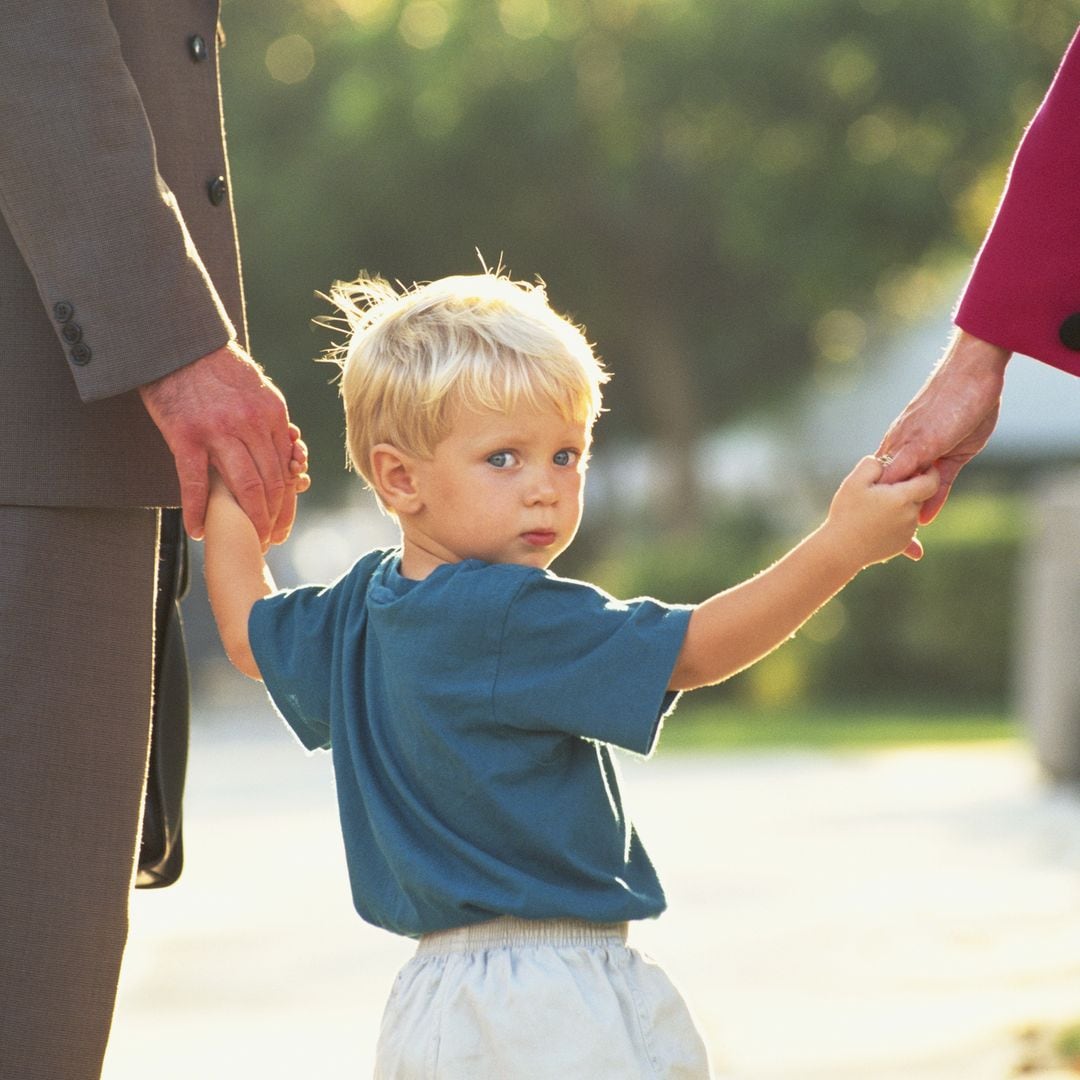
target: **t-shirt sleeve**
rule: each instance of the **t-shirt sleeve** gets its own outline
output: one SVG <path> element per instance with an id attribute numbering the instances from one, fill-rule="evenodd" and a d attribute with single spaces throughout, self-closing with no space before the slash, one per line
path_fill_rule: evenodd
<path id="1" fill-rule="evenodd" d="M 250 645 L 268 693 L 277 709 L 307 749 L 327 748 L 330 742 L 330 652 L 340 599 L 339 591 L 328 587 L 306 586 L 278 593 L 256 602 L 250 614 L 248 628 Z"/>
<path id="2" fill-rule="evenodd" d="M 329 586 L 305 586 L 277 593 L 257 602 L 250 613 L 248 627 L 250 645 L 267 690 L 277 710 L 307 749 L 324 749 L 330 746 L 330 720 L 335 668 L 343 634 L 355 629 L 356 615 L 362 613 L 367 582 L 386 552 L 374 551 L 357 562 L 345 575 Z"/>
<path id="3" fill-rule="evenodd" d="M 612 744 L 642 755 L 652 752 L 662 719 L 679 697 L 668 685 L 687 630 L 691 608 L 672 606 L 647 598 L 620 602 L 591 585 L 536 573 L 523 582 L 506 609 L 494 693 L 496 718 L 514 727 L 576 735 Z"/>

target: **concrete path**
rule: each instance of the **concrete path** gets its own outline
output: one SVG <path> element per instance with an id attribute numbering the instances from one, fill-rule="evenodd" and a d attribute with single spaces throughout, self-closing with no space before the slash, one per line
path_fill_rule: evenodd
<path id="1" fill-rule="evenodd" d="M 1000 1080 L 1013 1075 L 1025 1054 L 1020 1031 L 1080 1019 L 1080 799 L 1041 784 L 1022 744 L 887 752 L 666 757 L 625 766 L 625 780 L 640 828 L 667 885 L 671 910 L 635 932 L 637 944 L 661 960 L 691 1001 L 724 1075 L 743 1080 Z M 362 924 L 350 909 L 327 758 L 305 756 L 260 704 L 228 715 L 200 715 L 193 741 L 186 823 L 187 868 L 178 887 L 135 896 L 132 933 L 104 1080 L 198 1080 L 368 1077 L 384 995 L 412 945 Z"/>

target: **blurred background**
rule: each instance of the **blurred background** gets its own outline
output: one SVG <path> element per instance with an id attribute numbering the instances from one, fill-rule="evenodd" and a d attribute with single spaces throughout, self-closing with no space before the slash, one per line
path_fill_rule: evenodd
<path id="1" fill-rule="evenodd" d="M 284 390 L 312 451 L 315 481 L 293 541 L 275 556 L 280 583 L 333 578 L 371 543 L 393 543 L 394 531 L 344 465 L 343 426 L 333 367 L 313 362 L 336 338 L 312 320 L 333 313 L 318 293 L 362 270 L 407 283 L 502 263 L 518 278 L 543 278 L 555 306 L 583 325 L 614 374 L 598 434 L 582 535 L 555 569 L 594 580 L 616 594 L 694 601 L 754 573 L 820 520 L 835 486 L 921 384 L 949 337 L 949 313 L 996 205 L 1012 152 L 1080 18 L 1078 0 L 393 0 L 226 0 L 222 69 L 253 351 Z M 1015 701 L 1021 566 L 1039 479 L 1080 459 L 1080 386 L 1039 364 L 1017 359 L 1010 369 L 1003 420 L 989 450 L 966 473 L 941 519 L 923 534 L 928 556 L 919 566 L 900 559 L 863 576 L 785 648 L 749 673 L 683 706 L 692 719 L 704 709 L 706 739 L 880 737 L 876 722 L 899 734 L 1002 734 Z M 198 587 L 187 606 L 191 648 L 204 671 L 195 686 L 221 693 L 220 651 Z"/>
<path id="2" fill-rule="evenodd" d="M 332 314 L 319 292 L 364 270 L 409 283 L 501 263 L 521 279 L 543 278 L 555 306 L 583 325 L 614 373 L 597 436 L 582 535 L 554 569 L 594 580 L 617 595 L 695 601 L 757 572 L 822 519 L 835 486 L 918 389 L 948 340 L 951 309 L 996 205 L 1014 148 L 1080 19 L 1080 0 L 224 0 L 222 72 L 253 352 L 282 387 L 311 447 L 315 482 L 291 541 L 272 555 L 279 584 L 333 579 L 370 545 L 395 543 L 395 530 L 344 465 L 343 424 L 333 368 L 313 361 L 336 339 L 312 321 Z M 1020 357 L 1011 362 L 999 431 L 924 538 L 926 558 L 871 569 L 770 658 L 719 689 L 689 695 L 665 730 L 657 760 L 625 768 L 634 815 L 666 882 L 670 913 L 634 931 L 686 989 L 717 1061 L 743 1080 L 987 1080 L 1059 1070 L 1080 1058 L 1080 799 L 1068 781 L 1080 775 L 1080 383 Z M 197 571 L 185 609 L 196 700 L 185 816 L 185 877 L 168 891 L 138 894 L 105 1079 L 219 1077 L 367 1076 L 385 993 L 411 945 L 363 924 L 350 908 L 327 755 L 303 759 L 257 688 L 224 663 Z"/>

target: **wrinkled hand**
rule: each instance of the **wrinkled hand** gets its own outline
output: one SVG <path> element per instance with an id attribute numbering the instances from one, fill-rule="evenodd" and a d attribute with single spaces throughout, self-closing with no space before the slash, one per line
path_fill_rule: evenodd
<path id="1" fill-rule="evenodd" d="M 929 524 L 941 509 L 961 468 L 983 449 L 997 423 L 1009 352 L 960 331 L 933 375 L 890 427 L 877 451 L 889 461 L 882 478 L 887 484 L 901 481 L 936 466 L 940 477 L 938 490 L 921 507 L 919 518 L 921 524 Z"/>
<path id="2" fill-rule="evenodd" d="M 290 426 L 284 397 L 245 351 L 232 343 L 139 389 L 142 400 L 174 456 L 180 486 L 185 526 L 191 538 L 202 539 L 209 486 L 209 467 L 216 469 L 254 526 L 264 548 L 287 538 L 295 517 L 297 486 L 293 463 L 298 430 Z"/>

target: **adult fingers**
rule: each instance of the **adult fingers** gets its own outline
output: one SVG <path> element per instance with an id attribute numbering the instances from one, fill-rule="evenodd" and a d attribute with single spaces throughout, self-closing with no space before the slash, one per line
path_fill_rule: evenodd
<path id="1" fill-rule="evenodd" d="M 270 538 L 271 544 L 279 544 L 284 542 L 288 537 L 295 521 L 298 495 L 301 489 L 296 483 L 287 485 L 282 501 Z M 303 489 L 310 485 L 310 481 Z"/>
<path id="2" fill-rule="evenodd" d="M 267 487 L 246 442 L 231 440 L 218 447 L 212 462 L 240 507 L 251 521 L 264 548 L 269 542 L 273 523 L 267 497 Z"/>
<path id="3" fill-rule="evenodd" d="M 954 481 L 964 463 L 946 459 L 939 462 L 937 467 L 938 471 L 939 481 L 937 490 L 921 504 L 919 514 L 919 522 L 923 525 L 931 523 L 941 510 L 948 498 Z"/>
<path id="4" fill-rule="evenodd" d="M 174 452 L 174 460 L 179 484 L 184 525 L 189 536 L 194 540 L 202 540 L 209 490 L 209 460 L 207 454 L 199 446 Z"/>
<path id="5" fill-rule="evenodd" d="M 244 445 L 261 481 L 268 522 L 266 531 L 259 530 L 264 543 L 268 541 L 281 510 L 291 476 L 292 442 L 284 402 L 275 391 L 262 398 L 259 408 L 251 410 L 233 434 Z"/>
<path id="6" fill-rule="evenodd" d="M 282 398 L 275 411 L 274 421 L 270 428 L 272 443 L 276 458 L 274 465 L 273 481 L 268 492 L 272 514 L 276 529 L 278 523 L 284 521 L 290 526 L 295 514 L 295 492 L 291 464 L 293 459 L 295 439 L 292 432 L 296 425 L 289 424 L 286 407 Z"/>
<path id="7" fill-rule="evenodd" d="M 878 458 L 883 461 L 884 466 L 881 482 L 890 484 L 904 481 L 915 475 L 923 472 L 931 462 L 922 455 L 914 443 L 907 442 L 900 445 L 891 451 L 883 446 L 878 449 Z"/>
<path id="8" fill-rule="evenodd" d="M 951 490 L 951 483 L 942 482 L 935 493 L 928 499 L 923 502 L 920 508 L 918 518 L 920 525 L 928 525 L 935 519 L 947 500 Z"/>

